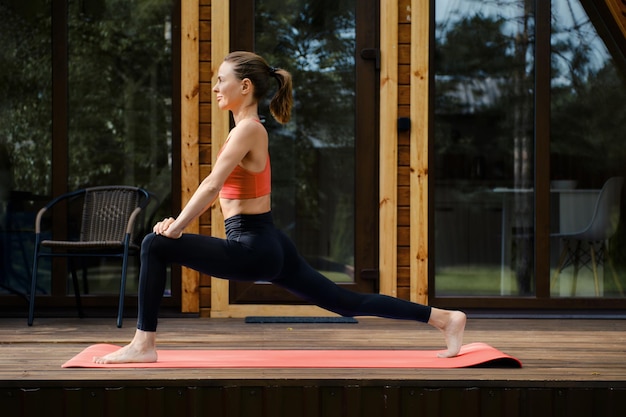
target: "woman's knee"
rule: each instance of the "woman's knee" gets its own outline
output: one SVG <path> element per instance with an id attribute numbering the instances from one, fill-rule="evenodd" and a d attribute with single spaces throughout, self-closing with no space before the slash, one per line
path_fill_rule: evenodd
<path id="1" fill-rule="evenodd" d="M 163 250 L 167 251 L 168 243 L 173 240 L 162 236 L 158 235 L 154 233 L 148 233 L 144 238 L 141 245 L 141 251 L 142 255 L 147 255 L 150 253 L 158 253 L 163 251 Z"/>
<path id="2" fill-rule="evenodd" d="M 149 249 L 152 244 L 152 243 L 157 235 L 154 233 L 149 233 L 143 238 L 141 246 L 142 252 Z"/>

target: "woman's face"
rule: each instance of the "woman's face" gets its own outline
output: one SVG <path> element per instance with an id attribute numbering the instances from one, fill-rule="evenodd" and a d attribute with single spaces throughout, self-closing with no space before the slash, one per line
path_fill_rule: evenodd
<path id="1" fill-rule="evenodd" d="M 242 92 L 242 80 L 238 79 L 234 73 L 233 68 L 233 64 L 225 61 L 219 67 L 216 84 L 213 89 L 216 94 L 216 100 L 220 109 L 232 110 L 238 105 L 243 97 Z"/>

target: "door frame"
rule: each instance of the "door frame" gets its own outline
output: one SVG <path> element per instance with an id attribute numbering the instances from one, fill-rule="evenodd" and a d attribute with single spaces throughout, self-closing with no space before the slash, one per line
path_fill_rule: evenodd
<path id="1" fill-rule="evenodd" d="M 395 185 L 397 174 L 397 159 L 382 158 L 382 155 L 397 155 L 397 130 L 396 126 L 397 112 L 397 19 L 398 5 L 397 0 L 381 3 L 380 10 L 380 37 L 381 49 L 386 45 L 390 45 L 388 54 L 380 54 L 380 79 L 389 80 L 380 91 L 379 106 L 380 112 L 379 137 L 385 137 L 385 141 L 379 141 L 379 170 L 386 169 L 389 182 L 384 184 L 380 181 L 379 210 L 379 226 L 391 231 L 385 239 L 378 235 L 378 247 L 374 246 L 379 253 L 379 280 L 380 292 L 395 295 L 396 291 L 396 262 L 382 262 L 384 254 L 396 260 L 395 248 L 397 243 L 397 189 Z M 336 316 L 336 314 L 312 305 L 266 304 L 231 304 L 229 298 L 229 281 L 211 277 L 211 317 L 244 317 L 250 315 Z M 215 74 L 224 57 L 230 50 L 230 2 L 224 1 L 211 5 L 211 72 Z M 211 107 L 211 146 L 212 160 L 214 162 L 230 127 L 229 115 L 219 111 L 215 105 Z M 225 238 L 224 221 L 219 205 L 214 205 L 211 211 L 212 235 Z M 384 223 L 382 215 L 384 211 L 386 215 Z M 391 244 L 394 252 L 389 254 Z"/>

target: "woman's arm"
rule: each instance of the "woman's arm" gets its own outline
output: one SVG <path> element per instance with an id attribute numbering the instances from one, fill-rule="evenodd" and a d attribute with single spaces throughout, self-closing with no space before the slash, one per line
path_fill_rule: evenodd
<path id="1" fill-rule="evenodd" d="M 201 183 L 177 218 L 167 218 L 155 225 L 153 229 L 154 232 L 172 238 L 179 238 L 188 224 L 194 220 L 211 207 L 216 199 L 225 181 L 233 170 L 251 150 L 253 145 L 258 142 L 259 129 L 250 123 L 243 123 L 233 129 L 227 142 L 218 157 L 210 173 Z"/>

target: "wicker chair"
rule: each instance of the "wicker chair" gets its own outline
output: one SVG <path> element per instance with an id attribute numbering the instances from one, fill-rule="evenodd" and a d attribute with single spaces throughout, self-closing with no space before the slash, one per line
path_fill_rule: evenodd
<path id="1" fill-rule="evenodd" d="M 117 328 L 122 326 L 128 259 L 130 255 L 138 256 L 140 246 L 133 240 L 133 232 L 140 215 L 151 199 L 150 194 L 144 189 L 128 186 L 102 186 L 82 189 L 59 196 L 51 201 L 37 213 L 35 224 L 35 239 L 34 258 L 29 303 L 28 326 L 32 325 L 34 318 L 34 307 L 37 289 L 38 261 L 43 257 L 65 257 L 69 262 L 79 316 L 83 317 L 76 269 L 72 260 L 75 257 L 116 257 L 122 259 L 122 269 L 117 320 Z M 77 223 L 75 232 L 68 230 L 66 240 L 58 240 L 43 238 L 51 235 L 49 221 L 45 221 L 52 209 L 63 201 L 68 207 L 82 206 L 80 215 L 69 217 L 68 224 Z M 86 284 L 86 273 L 83 269 L 83 279 Z"/>

